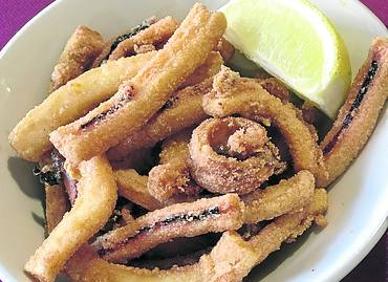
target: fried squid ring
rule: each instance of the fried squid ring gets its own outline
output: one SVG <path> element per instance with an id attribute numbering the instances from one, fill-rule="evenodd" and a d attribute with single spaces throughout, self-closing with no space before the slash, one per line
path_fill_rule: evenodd
<path id="1" fill-rule="evenodd" d="M 192 137 L 190 142 L 191 168 L 191 174 L 200 186 L 212 192 L 221 193 L 235 192 L 239 194 L 246 194 L 256 189 L 273 174 L 282 171 L 284 165 L 280 160 L 279 153 L 277 149 L 269 140 L 266 133 L 266 129 L 256 122 L 244 118 L 230 117 L 220 119 L 214 118 L 206 120 L 193 131 Z"/>
<path id="2" fill-rule="evenodd" d="M 317 135 L 313 128 L 304 122 L 299 111 L 291 103 L 283 104 L 280 99 L 270 94 L 260 86 L 259 82 L 255 81 L 254 79 L 240 78 L 239 74 L 225 67 L 216 75 L 214 79 L 212 92 L 204 96 L 203 101 L 203 105 L 205 112 L 216 117 L 222 117 L 235 114 L 239 114 L 244 117 L 256 120 L 272 122 L 280 131 L 287 141 L 290 153 L 293 158 L 293 163 L 295 171 L 308 170 L 315 176 L 318 187 L 327 180 L 328 174 L 323 159 L 322 151 L 317 144 Z"/>
<path id="3" fill-rule="evenodd" d="M 9 141 L 11 145 L 20 156 L 24 159 L 37 162 L 41 159 L 43 155 L 51 149 L 52 145 L 49 140 L 49 133 L 60 126 L 68 124 L 86 113 L 101 102 L 111 97 L 123 81 L 136 75 L 140 68 L 156 54 L 154 52 L 121 59 L 110 62 L 100 67 L 88 71 L 51 93 L 41 104 L 29 111 L 25 117 L 19 122 L 9 135 Z"/>
<path id="4" fill-rule="evenodd" d="M 69 209 L 69 202 L 68 197 L 64 188 L 62 185 L 53 185 L 45 184 L 45 214 L 47 233 L 50 234 L 51 232 L 58 224 L 62 219 L 65 214 Z"/>
<path id="5" fill-rule="evenodd" d="M 108 159 L 119 160 L 132 153 L 142 148 L 146 148 L 154 146 L 156 143 L 179 131 L 199 123 L 208 117 L 208 115 L 204 113 L 202 106 L 202 99 L 203 95 L 211 91 L 212 83 L 211 79 L 208 79 L 197 85 L 185 88 L 177 92 L 165 105 L 161 112 L 157 114 L 140 130 L 129 136 L 119 144 L 108 151 Z"/>
<path id="6" fill-rule="evenodd" d="M 211 232 L 220 232 L 228 230 L 237 230 L 242 224 L 242 203 L 236 194 L 230 194 L 222 196 L 206 199 L 200 199 L 194 202 L 175 204 L 159 210 L 156 210 L 136 219 L 133 223 L 117 229 L 97 239 L 94 245 L 102 257 L 110 261 L 117 262 L 128 259 L 137 257 L 154 247 L 175 238 L 182 237 L 192 237 Z"/>
<path id="7" fill-rule="evenodd" d="M 249 272 L 253 267 L 261 262 L 270 254 L 279 249 L 282 243 L 292 240 L 301 234 L 311 225 L 312 221 L 322 217 L 327 209 L 327 194 L 325 190 L 321 189 L 317 189 L 311 202 L 299 212 L 287 214 L 279 217 L 261 230 L 255 235 L 245 240 L 235 232 L 228 232 L 224 233 L 220 240 L 210 253 L 202 256 L 198 263 L 191 265 L 179 267 L 174 267 L 167 270 L 136 268 L 110 263 L 98 257 L 90 247 L 83 247 L 71 260 L 67 265 L 67 274 L 75 281 L 110 281 L 114 282 L 125 281 L 140 281 L 145 280 L 151 282 L 172 282 L 189 281 L 193 282 L 214 281 L 241 281 Z"/>
<path id="8" fill-rule="evenodd" d="M 162 207 L 161 203 L 150 194 L 147 188 L 148 177 L 139 175 L 135 170 L 131 169 L 127 169 L 123 170 L 119 170 L 113 171 L 117 182 L 119 195 L 140 206 L 150 211 L 152 211 Z"/>
<path id="9" fill-rule="evenodd" d="M 104 47 L 104 40 L 98 32 L 92 30 L 85 26 L 78 26 L 68 41 L 55 67 L 51 76 L 52 86 L 51 84 L 52 90 L 54 90 L 65 84 L 69 81 L 77 77 L 92 66 L 93 62 L 101 53 Z"/>
<path id="10" fill-rule="evenodd" d="M 167 101 L 182 82 L 194 72 L 197 67 L 204 63 L 209 54 L 221 37 L 226 27 L 226 21 L 224 15 L 219 12 L 210 13 L 203 4 L 196 4 L 168 42 L 139 72 L 133 79 L 122 84 L 118 92 L 110 99 L 103 103 L 83 117 L 72 123 L 59 128 L 50 134 L 50 140 L 67 161 L 75 165 L 82 161 L 104 152 L 141 128 Z"/>
<path id="11" fill-rule="evenodd" d="M 325 137 L 321 144 L 324 155 L 324 160 L 328 168 L 329 174 L 329 179 L 322 185 L 327 186 L 331 183 L 347 169 L 350 164 L 358 155 L 366 143 L 376 124 L 378 116 L 384 105 L 388 95 L 388 38 L 378 38 L 373 41 L 366 61 L 359 71 L 351 87 L 347 98 L 344 104 L 341 108 L 332 128 Z"/>
<path id="12" fill-rule="evenodd" d="M 163 203 L 168 204 L 191 201 L 196 200 L 202 190 L 192 179 L 190 175 L 189 165 L 190 155 L 188 147 L 191 134 L 191 130 L 179 134 L 171 137 L 167 140 L 163 142 L 162 149 L 160 156 L 160 164 L 152 168 L 149 173 L 148 182 L 148 189 L 151 195 Z"/>
<path id="13" fill-rule="evenodd" d="M 301 171 L 289 179 L 280 181 L 279 184 L 267 187 L 264 189 L 258 189 L 253 192 L 240 197 L 245 204 L 244 217 L 244 223 L 249 224 L 257 223 L 264 220 L 270 220 L 274 218 L 290 212 L 299 210 L 310 201 L 314 194 L 315 182 L 314 176 L 308 171 Z"/>
<path id="14" fill-rule="evenodd" d="M 88 161 L 80 163 L 80 169 L 81 177 L 78 186 L 79 194 L 73 207 L 63 218 L 61 222 L 54 228 L 49 236 L 42 244 L 28 261 L 25 266 L 25 271 L 31 276 L 40 281 L 54 281 L 55 277 L 61 270 L 66 262 L 79 248 L 83 244 L 101 228 L 106 222 L 110 216 L 114 208 L 117 197 L 117 189 L 113 174 L 108 162 L 104 157 L 97 156 Z M 93 213 L 93 217 L 89 216 Z"/>
<path id="15" fill-rule="evenodd" d="M 120 42 L 117 46 L 109 56 L 109 60 L 116 60 L 122 57 L 126 57 L 134 54 L 136 52 L 134 50 L 136 46 L 148 45 L 152 45 L 157 46 L 166 42 L 174 33 L 178 26 L 178 22 L 172 17 L 169 16 L 159 20 L 152 24 L 147 28 L 143 30 L 131 37 Z"/>

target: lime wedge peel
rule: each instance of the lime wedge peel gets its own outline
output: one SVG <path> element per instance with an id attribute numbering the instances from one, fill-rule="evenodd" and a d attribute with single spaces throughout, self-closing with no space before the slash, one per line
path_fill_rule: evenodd
<path id="1" fill-rule="evenodd" d="M 282 81 L 302 98 L 312 103 L 322 110 L 329 116 L 334 118 L 346 95 L 347 90 L 350 84 L 351 73 L 348 53 L 342 39 L 326 16 L 307 0 L 294 0 L 290 1 L 278 0 L 233 0 L 220 9 L 226 15 L 228 26 L 225 36 L 235 47 L 268 72 Z"/>

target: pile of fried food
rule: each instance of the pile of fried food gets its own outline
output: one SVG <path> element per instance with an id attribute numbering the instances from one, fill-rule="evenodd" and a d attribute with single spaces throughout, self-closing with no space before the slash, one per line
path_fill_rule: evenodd
<path id="1" fill-rule="evenodd" d="M 315 125 L 317 111 L 310 107 L 293 105 L 288 89 L 274 78 L 244 78 L 224 65 L 233 55 L 234 49 L 223 37 L 226 21 L 222 13 L 209 11 L 201 4 L 196 4 L 181 23 L 171 17 L 148 20 L 117 39 L 105 42 L 100 34 L 85 27 L 78 27 L 67 44 L 52 75 L 52 93 L 24 117 L 10 134 L 10 143 L 23 159 L 40 163 L 35 172 L 45 184 L 46 202 L 47 237 L 25 265 L 26 274 L 39 281 L 54 281 L 60 272 L 67 274 L 72 281 L 240 281 L 258 264 L 285 242 L 292 242 L 315 222 L 320 226 L 327 224 L 324 216 L 328 205 L 326 187 L 343 173 L 365 144 L 375 125 L 388 93 L 388 39 L 378 38 L 373 42 L 368 58 L 360 70 L 332 127 L 320 143 Z"/>

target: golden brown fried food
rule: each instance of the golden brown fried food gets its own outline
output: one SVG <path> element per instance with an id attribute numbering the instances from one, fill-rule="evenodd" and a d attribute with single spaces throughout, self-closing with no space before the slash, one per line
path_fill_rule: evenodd
<path id="1" fill-rule="evenodd" d="M 242 224 L 242 214 L 243 204 L 235 193 L 207 199 L 202 199 L 189 203 L 182 203 L 169 206 L 162 209 L 151 212 L 135 220 L 134 222 L 113 231 L 103 236 L 96 241 L 94 245 L 105 259 L 116 262 L 140 256 L 142 254 L 148 250 L 160 244 L 179 237 L 192 237 L 211 232 L 220 232 L 228 230 L 237 230 Z"/>
<path id="2" fill-rule="evenodd" d="M 178 22 L 172 17 L 169 16 L 159 20 L 152 24 L 147 28 L 141 31 L 135 35 L 119 43 L 118 45 L 109 56 L 109 60 L 116 60 L 122 57 L 126 57 L 135 54 L 135 46 L 151 45 L 156 46 L 165 43 L 174 33 L 178 26 Z"/>
<path id="3" fill-rule="evenodd" d="M 107 160 L 104 157 L 98 156 L 80 164 L 81 179 L 78 184 L 78 188 L 79 194 L 73 207 L 63 218 L 61 222 L 53 229 L 51 233 L 25 265 L 25 271 L 32 277 L 40 281 L 54 281 L 55 277 L 62 269 L 66 262 L 78 249 L 82 245 L 104 225 L 110 216 L 114 208 L 117 197 L 117 188 L 112 171 Z M 93 217 L 89 216 L 93 213 Z"/>
<path id="4" fill-rule="evenodd" d="M 45 215 L 47 231 L 49 235 L 54 228 L 62 219 L 64 215 L 69 209 L 69 202 L 68 197 L 64 188 L 62 185 L 53 185 L 45 184 Z"/>
<path id="5" fill-rule="evenodd" d="M 225 193 L 234 192 L 240 194 L 245 194 L 251 192 L 256 189 L 273 174 L 279 173 L 284 170 L 285 165 L 281 162 L 278 150 L 269 139 L 267 135 L 266 129 L 256 122 L 248 119 L 235 117 L 226 117 L 221 119 L 213 118 L 207 120 L 201 123 L 193 132 L 190 144 L 191 168 L 190 166 L 192 176 L 200 186 L 212 192 L 219 193 Z"/>
<path id="6" fill-rule="evenodd" d="M 165 105 L 162 111 L 151 118 L 145 126 L 140 130 L 130 135 L 122 142 L 108 151 L 108 158 L 115 160 L 119 160 L 132 153 L 142 148 L 148 148 L 153 146 L 158 142 L 179 131 L 199 123 L 208 117 L 208 115 L 204 113 L 202 106 L 202 96 L 211 91 L 212 83 L 211 78 L 197 85 L 187 87 L 177 92 Z"/>
<path id="7" fill-rule="evenodd" d="M 216 52 L 212 51 L 209 55 L 205 62 L 196 69 L 193 74 L 186 79 L 179 87 L 179 89 L 182 89 L 189 86 L 194 86 L 199 84 L 199 85 L 205 80 L 212 77 L 219 72 L 224 61 L 219 52 Z M 178 90 L 172 97 L 180 95 Z"/>
<path id="8" fill-rule="evenodd" d="M 219 42 L 216 48 L 217 51 L 219 51 L 225 63 L 227 63 L 233 56 L 235 52 L 235 49 L 232 44 L 223 37 L 222 37 Z"/>
<path id="9" fill-rule="evenodd" d="M 202 189 L 192 179 L 190 174 L 189 165 L 190 155 L 188 146 L 192 130 L 189 130 L 173 136 L 163 142 L 162 146 L 162 150 L 160 154 L 160 164 L 152 168 L 149 173 L 148 182 L 148 189 L 151 195 L 166 205 L 174 203 L 192 201 L 197 199 Z"/>
<path id="10" fill-rule="evenodd" d="M 117 90 L 120 84 L 125 80 L 131 78 L 136 75 L 142 66 L 153 57 L 156 53 L 148 53 L 110 62 L 98 68 L 93 69 L 86 72 L 70 82 L 51 93 L 42 103 L 31 110 L 26 115 L 16 126 L 9 135 L 9 141 L 11 145 L 22 158 L 31 161 L 39 161 L 45 153 L 49 151 L 52 147 L 49 138 L 49 133 L 60 126 L 68 124 L 86 113 L 101 102 L 111 97 Z"/>
<path id="11" fill-rule="evenodd" d="M 293 158 L 293 163 L 295 171 L 308 170 L 315 176 L 318 186 L 325 182 L 327 178 L 327 171 L 323 159 L 322 151 L 317 144 L 317 134 L 311 126 L 305 123 L 298 110 L 291 103 L 283 104 L 280 99 L 270 94 L 260 86 L 260 85 L 255 79 L 242 78 L 236 73 L 224 67 L 219 74 L 215 76 L 213 84 L 213 89 L 211 93 L 204 96 L 203 101 L 203 105 L 205 112 L 216 117 L 222 117 L 234 114 L 239 114 L 244 117 L 261 121 L 265 123 L 272 122 L 280 131 L 287 141 L 290 153 Z"/>
<path id="12" fill-rule="evenodd" d="M 276 185 L 270 186 L 264 189 L 259 189 L 246 195 L 240 196 L 245 205 L 244 218 L 244 223 L 256 223 L 265 220 L 269 220 L 284 214 L 301 209 L 308 202 L 312 199 L 314 193 L 315 183 L 314 176 L 308 171 L 301 171 L 289 179 L 280 181 L 280 183 Z"/>
<path id="13" fill-rule="evenodd" d="M 384 105 L 388 95 L 388 38 L 377 38 L 373 42 L 367 59 L 359 71 L 351 87 L 347 98 L 340 110 L 338 116 L 331 129 L 325 137 L 321 145 L 324 155 L 324 160 L 329 172 L 329 179 L 321 185 L 327 186 L 331 183 L 347 169 L 350 164 L 358 155 L 366 143 L 376 124 L 380 112 Z"/>
<path id="14" fill-rule="evenodd" d="M 76 164 L 106 151 L 111 147 L 121 142 L 124 138 L 140 129 L 167 101 L 179 85 L 204 62 L 224 32 L 226 25 L 224 14 L 218 12 L 210 13 L 203 4 L 196 4 L 168 42 L 139 72 L 133 79 L 122 84 L 119 90 L 113 97 L 96 108 L 80 119 L 66 126 L 61 127 L 50 134 L 50 140 L 67 161 Z"/>
<path id="15" fill-rule="evenodd" d="M 245 240 L 235 232 L 228 232 L 224 233 L 220 240 L 211 252 L 207 255 L 203 255 L 198 263 L 191 265 L 180 267 L 176 267 L 166 270 L 155 269 L 151 270 L 124 266 L 110 263 L 98 257 L 90 247 L 84 247 L 79 252 L 67 265 L 67 272 L 74 281 L 138 281 L 145 280 L 151 282 L 158 282 L 162 281 L 169 282 L 191 281 L 192 282 L 215 281 L 241 281 L 249 272 L 253 267 L 261 262 L 271 253 L 279 249 L 281 244 L 294 239 L 301 234 L 311 225 L 312 221 L 322 217 L 327 209 L 327 192 L 323 189 L 317 189 L 311 202 L 304 208 L 300 211 L 280 216 L 268 225 L 257 234 Z"/>
<path id="16" fill-rule="evenodd" d="M 77 77 L 92 66 L 93 62 L 100 54 L 103 50 L 104 46 L 104 41 L 101 35 L 97 32 L 92 30 L 85 26 L 78 26 L 70 38 L 67 43 L 51 76 L 52 86 L 52 90 L 54 90 L 65 84 L 69 81 Z"/>
<path id="17" fill-rule="evenodd" d="M 267 79 L 259 80 L 260 85 L 269 93 L 275 96 L 280 99 L 283 103 L 289 103 L 290 93 L 286 86 L 276 79 L 274 78 L 265 78 Z"/>
<path id="18" fill-rule="evenodd" d="M 138 205 L 150 211 L 157 209 L 162 207 L 161 203 L 150 194 L 147 188 L 148 177 L 139 175 L 135 170 L 131 169 L 127 169 L 123 170 L 118 170 L 114 171 L 114 173 L 118 186 L 119 195 Z"/>

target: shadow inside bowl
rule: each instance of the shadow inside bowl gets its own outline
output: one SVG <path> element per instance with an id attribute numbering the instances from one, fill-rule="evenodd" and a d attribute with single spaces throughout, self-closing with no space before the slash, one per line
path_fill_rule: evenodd
<path id="1" fill-rule="evenodd" d="M 7 162 L 9 171 L 13 179 L 17 184 L 20 190 L 27 196 L 34 199 L 38 199 L 43 201 L 44 197 L 44 192 L 42 188 L 42 184 L 39 181 L 38 177 L 34 176 L 32 172 L 33 168 L 34 168 L 34 164 L 25 161 L 19 158 L 15 157 L 10 157 Z"/>

